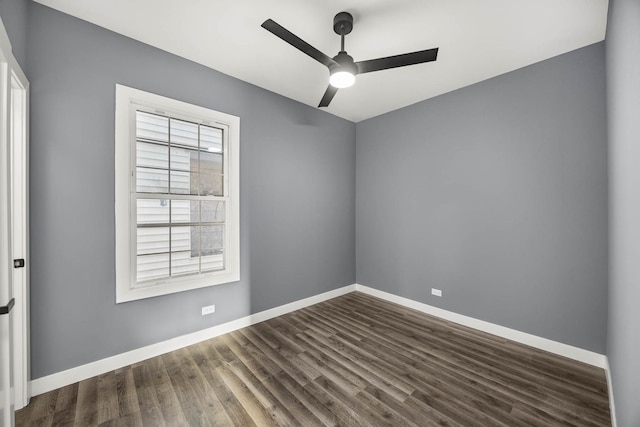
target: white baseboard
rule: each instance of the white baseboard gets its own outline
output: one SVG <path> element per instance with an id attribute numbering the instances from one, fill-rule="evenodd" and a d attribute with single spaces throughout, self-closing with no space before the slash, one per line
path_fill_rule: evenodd
<path id="1" fill-rule="evenodd" d="M 395 303 L 456 323 L 527 345 L 588 364 L 605 369 L 607 356 L 590 351 L 526 333 L 456 313 L 442 309 L 409 299 L 362 285 L 356 283 L 355 290 Z"/>
<path id="2" fill-rule="evenodd" d="M 154 344 L 66 370 L 30 381 L 31 395 L 35 396 L 105 373 L 203 341 L 300 309 L 355 291 L 355 285 L 349 285 L 344 287 L 290 303 L 209 328 Z"/>
<path id="3" fill-rule="evenodd" d="M 483 321 L 435 307 L 359 284 L 354 284 L 277 307 L 209 328 L 113 356 L 30 381 L 31 396 L 35 396 L 117 369 L 243 328 L 321 302 L 355 291 L 359 291 L 398 304 L 450 321 L 560 355 L 605 369 L 610 387 L 610 379 L 607 357 L 603 355 Z M 613 415 L 613 394 L 610 388 L 609 393 Z"/>
<path id="4" fill-rule="evenodd" d="M 605 363 L 606 364 L 605 368 L 605 372 L 607 381 L 608 394 L 609 398 L 609 404 L 611 416 L 612 427 L 617 427 L 617 422 L 615 408 L 614 399 L 614 395 L 612 381 L 612 377 L 609 362 L 607 357 Z"/>

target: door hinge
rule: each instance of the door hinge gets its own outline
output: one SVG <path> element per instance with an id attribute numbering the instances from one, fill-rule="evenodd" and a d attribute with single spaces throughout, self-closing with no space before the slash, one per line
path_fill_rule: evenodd
<path id="1" fill-rule="evenodd" d="M 25 265 L 25 260 L 23 259 L 14 259 L 13 262 L 14 268 L 23 268 Z"/>

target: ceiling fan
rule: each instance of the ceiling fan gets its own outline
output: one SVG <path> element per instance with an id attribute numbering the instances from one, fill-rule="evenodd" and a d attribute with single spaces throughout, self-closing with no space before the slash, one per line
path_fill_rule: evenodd
<path id="1" fill-rule="evenodd" d="M 312 46 L 271 19 L 267 19 L 261 26 L 294 47 L 328 67 L 330 74 L 329 85 L 317 107 L 327 107 L 335 95 L 338 89 L 348 87 L 355 84 L 355 75 L 376 71 L 434 61 L 437 60 L 438 48 L 435 48 L 370 60 L 355 62 L 351 56 L 344 49 L 345 36 L 353 30 L 353 16 L 347 12 L 341 12 L 334 16 L 334 32 L 341 36 L 341 49 L 337 55 L 332 58 Z"/>

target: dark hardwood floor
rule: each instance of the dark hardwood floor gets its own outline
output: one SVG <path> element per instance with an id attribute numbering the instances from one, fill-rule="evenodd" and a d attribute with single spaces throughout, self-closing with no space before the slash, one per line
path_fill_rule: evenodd
<path id="1" fill-rule="evenodd" d="M 16 414 L 17 426 L 269 426 L 273 425 L 296 426 L 556 426 L 611 426 L 605 375 L 603 370 L 448 322 L 357 292 L 322 303 L 170 353 L 80 382 L 33 398 L 29 406 Z"/>

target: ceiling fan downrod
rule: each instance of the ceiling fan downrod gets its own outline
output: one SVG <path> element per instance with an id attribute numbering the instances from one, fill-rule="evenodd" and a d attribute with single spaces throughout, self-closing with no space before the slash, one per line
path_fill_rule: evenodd
<path id="1" fill-rule="evenodd" d="M 345 43 L 345 36 L 351 32 L 353 28 L 353 17 L 350 13 L 346 12 L 341 12 L 336 14 L 334 18 L 334 24 L 333 28 L 335 33 L 341 36 L 341 51 L 345 51 L 344 45 Z"/>

